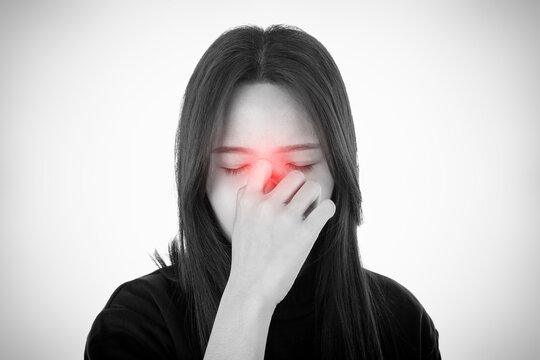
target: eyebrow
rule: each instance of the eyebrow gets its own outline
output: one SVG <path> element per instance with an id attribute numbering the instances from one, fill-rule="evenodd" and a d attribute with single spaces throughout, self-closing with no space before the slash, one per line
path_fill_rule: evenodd
<path id="1" fill-rule="evenodd" d="M 320 145 L 315 143 L 307 143 L 303 144 L 291 145 L 280 147 L 275 151 L 278 153 L 283 153 L 295 151 L 299 151 L 315 149 L 320 148 Z M 217 148 L 212 151 L 214 153 L 237 153 L 252 154 L 256 151 L 250 148 L 229 146 L 222 146 Z"/>

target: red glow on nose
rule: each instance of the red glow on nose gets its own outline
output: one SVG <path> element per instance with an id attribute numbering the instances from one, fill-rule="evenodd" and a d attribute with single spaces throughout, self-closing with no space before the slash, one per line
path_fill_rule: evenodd
<path id="1" fill-rule="evenodd" d="M 272 179 L 269 179 L 266 183 L 263 190 L 263 193 L 266 194 L 274 189 L 278 182 Z"/>
<path id="2" fill-rule="evenodd" d="M 273 190 L 286 174 L 287 167 L 287 163 L 286 159 L 283 154 L 270 153 L 270 155 L 260 156 L 252 162 L 253 166 L 257 160 L 263 159 L 267 160 L 271 166 L 271 174 L 265 183 L 263 189 L 263 193 L 265 194 Z"/>
<path id="3" fill-rule="evenodd" d="M 267 193 L 273 190 L 277 184 L 281 181 L 285 174 L 285 165 L 280 162 L 272 162 L 272 172 L 268 180 L 267 180 L 263 189 L 263 193 Z"/>

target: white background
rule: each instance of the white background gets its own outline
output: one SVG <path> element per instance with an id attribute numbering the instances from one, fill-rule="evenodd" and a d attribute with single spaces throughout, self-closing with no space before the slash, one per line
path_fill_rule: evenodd
<path id="1" fill-rule="evenodd" d="M 540 210 L 540 6 L 534 1 L 386 1 L 382 2 L 246 1 L 242 2 L 118 1 L 10 1 L 0 3 L 0 120 L 1 303 L 0 312 L 0 359 L 82 359 L 85 338 L 95 317 L 118 285 L 156 269 L 148 255 L 155 247 L 163 253 L 177 228 L 174 176 L 174 139 L 183 91 L 196 64 L 209 45 L 227 28 L 245 24 L 266 25 L 282 23 L 298 26 L 322 41 L 337 62 L 347 87 L 356 124 L 365 222 L 358 231 L 364 264 L 368 268 L 391 277 L 410 289 L 427 309 L 440 333 L 440 348 L 444 359 L 536 359 L 540 350 L 539 270 Z"/>

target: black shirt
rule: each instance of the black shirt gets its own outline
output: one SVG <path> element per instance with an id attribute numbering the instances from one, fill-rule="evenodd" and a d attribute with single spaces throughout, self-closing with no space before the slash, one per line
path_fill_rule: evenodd
<path id="1" fill-rule="evenodd" d="M 174 282 L 157 270 L 151 273 L 120 285 L 113 293 L 103 309 L 96 318 L 88 335 L 84 355 L 85 360 L 130 359 L 177 360 L 202 359 L 194 344 L 190 344 L 187 336 L 189 329 L 186 323 L 186 304 Z M 313 345 L 315 322 L 313 295 L 313 280 L 314 272 L 308 272 L 298 277 L 287 295 L 276 307 L 270 324 L 265 351 L 265 359 L 313 359 Z M 438 346 L 438 333 L 431 319 L 417 299 L 405 288 L 394 280 L 366 269 L 368 276 L 374 277 L 379 283 L 390 306 L 397 326 L 400 331 L 396 345 L 400 354 L 399 359 L 437 360 L 441 358 Z M 383 352 L 387 353 L 386 345 L 383 340 Z"/>

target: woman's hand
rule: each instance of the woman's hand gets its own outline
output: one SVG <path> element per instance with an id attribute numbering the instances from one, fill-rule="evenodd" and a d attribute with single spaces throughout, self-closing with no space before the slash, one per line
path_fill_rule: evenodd
<path id="1" fill-rule="evenodd" d="M 263 190 L 271 172 L 271 164 L 265 159 L 258 161 L 250 171 L 247 184 L 238 191 L 235 216 L 231 239 L 232 245 L 232 260 L 231 271 L 227 287 L 237 293 L 262 303 L 267 306 L 275 306 L 284 298 L 291 288 L 300 270 L 324 225 L 335 214 L 335 204 L 329 199 L 323 201 L 314 207 L 310 214 L 304 220 L 304 214 L 311 204 L 319 199 L 322 187 L 317 183 L 306 179 L 303 173 L 297 170 L 291 171 L 269 194 L 264 194 Z"/>

